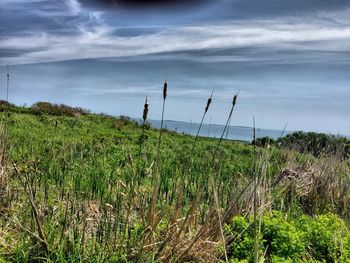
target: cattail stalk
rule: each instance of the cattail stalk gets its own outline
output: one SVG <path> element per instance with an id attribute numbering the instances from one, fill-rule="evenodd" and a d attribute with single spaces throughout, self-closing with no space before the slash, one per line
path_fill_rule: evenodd
<path id="1" fill-rule="evenodd" d="M 176 245 L 178 240 L 188 223 L 189 218 L 192 213 L 194 213 L 195 203 L 196 205 L 199 199 L 199 194 L 197 194 L 194 202 L 187 214 L 185 218 L 185 220 L 181 227 L 179 231 L 173 235 L 168 236 L 163 242 L 156 254 L 155 256 L 156 260 L 165 247 L 167 243 L 174 239 L 176 240 L 175 243 Z M 213 88 L 213 90 L 209 98 L 208 98 L 206 106 L 198 129 L 194 140 L 192 146 L 191 153 L 192 153 L 195 147 L 197 139 L 203 123 L 205 117 L 212 102 L 212 97 L 214 90 Z M 182 181 L 179 188 L 183 190 L 185 186 L 184 181 Z M 185 169 L 185 165 L 183 165 L 182 174 L 184 176 Z M 173 226 L 174 220 L 169 224 Z M 174 215 L 173 219 L 176 219 L 176 215 Z M 192 124 L 192 119 L 191 122 Z"/>
<path id="2" fill-rule="evenodd" d="M 167 94 L 167 90 L 168 86 L 167 81 L 165 81 L 163 87 L 163 104 L 162 109 L 161 124 L 159 134 L 157 152 L 155 163 L 152 170 L 154 183 L 153 181 L 153 190 L 151 203 L 149 215 L 149 219 L 150 225 L 152 225 L 154 220 L 154 216 L 155 210 L 154 212 L 156 202 L 158 195 L 159 182 L 156 173 L 158 168 L 160 156 L 160 151 L 162 134 L 163 130 L 164 114 L 166 100 Z"/>
<path id="3" fill-rule="evenodd" d="M 158 141 L 158 146 L 157 150 L 156 163 L 155 168 L 159 168 L 157 166 L 159 161 L 160 155 L 160 150 L 162 134 L 164 119 L 165 104 L 167 95 L 167 90 L 168 86 L 167 81 L 165 81 L 163 87 L 163 101 L 162 110 L 161 123 L 159 136 Z"/>
<path id="4" fill-rule="evenodd" d="M 143 144 L 144 146 L 144 137 L 145 127 L 148 115 L 149 110 L 149 106 L 147 98 L 147 95 L 144 103 L 143 116 L 142 130 L 139 145 L 139 149 L 138 158 L 136 175 L 139 179 L 139 183 L 140 183 L 141 175 L 139 174 L 140 170 L 139 169 L 141 159 Z"/>
<path id="5" fill-rule="evenodd" d="M 163 129 L 164 116 L 165 106 L 167 95 L 168 84 L 165 80 L 163 87 L 163 104 L 162 109 L 161 124 L 160 128 L 158 141 L 157 152 L 155 162 L 152 168 L 152 172 L 153 186 L 150 207 L 149 206 L 148 221 L 148 227 L 151 232 L 157 223 L 155 219 L 155 210 L 156 202 L 158 197 L 159 185 L 159 180 L 157 174 L 158 167 L 160 156 L 160 151 L 161 141 Z M 144 233 L 144 237 L 142 239 L 140 248 L 137 254 L 137 262 L 140 258 L 141 254 L 142 254 L 144 245 L 149 235 L 145 234 Z"/>
<path id="6" fill-rule="evenodd" d="M 224 248 L 225 258 L 226 262 L 228 262 L 227 252 L 226 251 L 226 247 L 223 229 L 222 226 L 222 220 L 219 209 L 219 203 L 217 194 L 215 181 L 213 177 L 211 175 L 210 178 L 211 186 L 213 190 L 213 191 L 215 207 L 219 222 L 219 229 Z M 212 163 L 211 167 L 213 168 L 217 152 L 218 152 L 221 143 L 225 134 L 227 128 L 232 117 L 233 111 L 236 105 L 237 100 L 238 96 L 238 93 L 236 93 L 233 98 L 230 112 L 227 119 L 225 126 L 215 150 L 212 159 Z"/>
<path id="7" fill-rule="evenodd" d="M 202 118 L 196 134 L 192 147 L 191 152 L 192 153 L 193 151 L 198 138 L 202 125 L 205 117 L 212 102 L 212 98 L 214 90 L 215 89 L 213 89 L 211 94 L 207 101 L 207 102 Z"/>
<path id="8" fill-rule="evenodd" d="M 254 155 L 253 174 L 254 178 L 254 194 L 253 207 L 254 227 L 254 263 L 257 263 L 259 259 L 258 252 L 257 227 L 257 184 L 258 184 L 256 172 L 256 134 L 255 121 L 255 117 L 253 117 L 253 139 L 254 143 L 253 147 Z"/>
<path id="9" fill-rule="evenodd" d="M 232 113 L 230 117 L 229 116 L 229 121 L 226 131 L 226 138 L 225 136 L 226 140 L 228 138 L 229 130 L 229 129 L 231 125 Z M 238 96 L 240 91 L 238 91 L 236 95 L 236 100 Z"/>
<path id="10" fill-rule="evenodd" d="M 228 259 L 226 249 L 225 239 L 223 234 L 222 221 L 219 209 L 219 205 L 214 178 L 210 175 L 209 174 L 210 178 L 211 186 L 213 190 L 215 206 L 215 209 L 212 209 L 207 216 L 207 219 L 205 220 L 203 225 L 201 229 L 197 234 L 190 244 L 185 250 L 185 251 L 180 257 L 180 259 L 186 254 L 190 251 L 193 246 L 198 240 L 203 233 L 202 230 L 210 224 L 210 220 L 216 211 L 218 218 L 219 222 L 220 221 L 219 225 L 219 229 L 221 236 L 225 252 L 225 259 L 227 263 Z M 238 93 L 236 93 L 233 98 L 232 103 L 231 109 L 227 119 L 226 124 L 223 131 L 219 141 L 214 151 L 211 164 L 210 167 L 212 168 L 214 164 L 215 160 L 216 154 L 220 146 L 222 140 L 224 136 L 229 122 L 232 116 L 234 108 L 235 108 L 238 96 Z M 199 192 L 201 192 L 203 188 L 203 184 L 199 190 Z"/>
<path id="11" fill-rule="evenodd" d="M 142 131 L 139 144 L 138 160 L 136 166 L 136 173 L 133 168 L 134 177 L 138 178 L 137 183 L 137 187 L 139 190 L 140 181 L 141 179 L 141 175 L 139 173 L 140 161 L 141 160 L 142 148 L 144 140 L 144 131 L 149 109 L 149 105 L 147 99 L 147 95 L 145 101 L 144 105 L 143 114 L 142 119 L 143 117 Z M 128 230 L 131 207 L 134 200 L 134 178 L 131 178 L 130 184 L 129 195 L 129 199 L 127 211 L 126 216 L 126 221 L 122 238 L 123 241 Z M 132 162 L 131 155 L 128 155 L 129 159 L 129 163 L 131 167 L 133 167 Z"/>
<path id="12" fill-rule="evenodd" d="M 7 65 L 7 82 L 6 97 L 6 101 L 8 104 L 9 92 L 9 88 L 10 76 L 9 65 Z"/>
<path id="13" fill-rule="evenodd" d="M 236 93 L 233 98 L 232 103 L 231 109 L 222 133 L 218 143 L 214 151 L 212 160 L 212 164 L 214 163 L 216 155 L 219 149 L 221 143 L 225 134 L 227 128 L 232 116 L 233 112 L 234 109 L 237 101 L 238 95 L 238 93 Z"/>

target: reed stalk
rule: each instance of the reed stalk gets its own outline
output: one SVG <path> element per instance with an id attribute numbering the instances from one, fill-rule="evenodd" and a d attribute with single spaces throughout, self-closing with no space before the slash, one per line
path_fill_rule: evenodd
<path id="1" fill-rule="evenodd" d="M 142 151 L 144 144 L 144 138 L 145 128 L 149 110 L 149 106 L 147 98 L 147 96 L 146 95 L 144 106 L 142 119 L 143 119 L 142 125 L 142 129 L 139 143 L 138 156 L 136 175 L 138 179 L 138 188 L 140 183 L 141 177 L 140 170 L 140 166 Z"/>
<path id="2" fill-rule="evenodd" d="M 212 156 L 212 165 L 214 164 L 215 158 L 221 144 L 228 126 L 229 123 L 231 119 L 233 112 L 234 109 L 237 102 L 238 94 L 237 92 L 233 97 L 232 102 L 231 108 L 226 122 L 224 128 L 224 129 L 221 135 L 218 143 L 217 144 Z"/>
<path id="3" fill-rule="evenodd" d="M 205 117 L 212 102 L 212 98 L 214 91 L 214 89 L 213 89 L 211 94 L 207 101 L 206 108 L 205 106 L 204 112 L 202 116 L 202 118 L 196 134 L 194 141 L 192 145 L 191 153 L 192 153 L 195 147 L 200 131 Z"/>
<path id="4" fill-rule="evenodd" d="M 161 123 L 158 140 L 156 158 L 155 163 L 152 170 L 153 185 L 153 189 L 149 214 L 149 223 L 152 227 L 154 221 L 155 211 L 156 201 L 158 197 L 159 185 L 159 179 L 157 173 L 159 169 L 160 153 L 161 146 L 161 142 L 163 130 L 164 116 L 165 106 L 166 102 L 168 85 L 167 81 L 165 81 L 163 87 L 163 103 L 162 108 Z"/>
<path id="5" fill-rule="evenodd" d="M 7 65 L 7 79 L 6 94 L 6 101 L 8 104 L 9 96 L 9 90 L 10 76 L 9 65 Z"/>
<path id="6" fill-rule="evenodd" d="M 254 263 L 258 263 L 259 259 L 258 250 L 258 243 L 257 234 L 258 236 L 257 229 L 257 187 L 258 181 L 256 167 L 257 161 L 256 148 L 256 144 L 255 142 L 253 146 L 254 156 L 253 168 L 254 186 L 254 196 L 253 207 L 254 227 Z M 253 117 L 253 141 L 256 142 L 256 134 L 255 121 L 255 117 Z"/>
<path id="7" fill-rule="evenodd" d="M 161 218 L 156 219 L 156 213 L 155 209 L 158 196 L 159 186 L 159 179 L 157 173 L 158 173 L 160 156 L 161 143 L 162 137 L 164 118 L 165 107 L 167 95 L 168 87 L 167 79 L 163 85 L 163 100 L 161 120 L 161 124 L 160 128 L 159 133 L 157 148 L 155 163 L 152 167 L 152 177 L 153 183 L 152 192 L 149 209 L 148 216 L 148 227 L 146 228 L 150 233 L 144 233 L 142 238 L 141 243 L 139 250 L 137 254 L 136 261 L 140 260 L 144 247 L 146 241 L 149 237 L 153 231 L 153 229 L 157 224 Z M 148 105 L 147 108 L 148 111 Z"/>

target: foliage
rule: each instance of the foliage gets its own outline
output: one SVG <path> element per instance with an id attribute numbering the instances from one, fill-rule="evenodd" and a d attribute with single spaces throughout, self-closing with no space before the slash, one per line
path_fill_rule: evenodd
<path id="1" fill-rule="evenodd" d="M 264 256 L 275 262 L 289 262 L 306 261 L 309 256 L 314 260 L 330 262 L 347 262 L 350 257 L 350 232 L 343 220 L 333 214 L 329 214 L 312 217 L 304 215 L 300 217 L 290 220 L 282 212 L 273 211 L 272 213 L 266 214 L 261 217 L 258 222 L 260 230 L 258 237 L 260 256 Z M 229 247 L 230 257 L 234 260 L 245 260 L 252 261 L 252 251 L 254 246 L 253 221 L 252 217 L 235 216 L 231 224 L 226 226 L 226 231 L 233 239 Z"/>
<path id="2" fill-rule="evenodd" d="M 339 219 L 336 215 L 330 213 L 325 215 L 318 215 L 313 218 L 303 216 L 298 220 L 297 225 L 305 234 L 307 238 L 306 243 L 308 250 L 314 259 L 321 261 L 331 262 L 335 262 L 338 260 L 341 262 L 349 262 L 346 260 L 350 259 L 350 233 L 343 220 Z"/>
<path id="3" fill-rule="evenodd" d="M 281 194 L 281 189 L 272 184 L 277 174 L 290 163 L 290 159 L 285 153 L 290 153 L 274 146 L 257 149 L 255 156 L 252 145 L 225 140 L 217 147 L 219 140 L 199 137 L 193 149 L 193 137 L 163 130 L 162 139 L 159 145 L 159 131 L 122 116 L 117 118 L 106 115 L 75 113 L 76 108 L 69 108 L 43 103 L 37 108 L 11 107 L 8 118 L 3 118 L 7 125 L 0 126 L 0 153 L 6 153 L 5 158 L 0 158 L 3 170 L 7 172 L 5 191 L 1 191 L 0 232 L 6 242 L 6 254 L 2 252 L 0 243 L 0 255 L 6 260 L 12 262 L 28 262 L 40 259 L 46 262 L 133 262 L 172 261 L 217 261 L 222 255 L 222 243 L 218 242 L 217 219 L 213 206 L 213 188 L 217 193 L 218 205 L 223 217 L 223 223 L 231 223 L 225 227 L 227 235 L 233 237 L 228 250 L 232 262 L 251 260 L 253 237 L 250 217 L 235 217 L 231 225 L 233 215 L 244 213 L 251 214 L 252 200 L 251 183 L 253 176 L 259 175 L 259 191 L 266 201 L 262 206 L 268 210 L 284 206 L 283 210 L 290 217 L 288 198 Z M 261 257 L 266 252 L 269 259 L 278 262 L 297 259 L 299 255 L 313 254 L 311 247 L 323 246 L 315 233 L 324 223 L 308 228 L 301 227 L 298 220 L 287 221 L 284 214 L 276 212 L 262 216 L 259 236 Z M 318 196 L 312 190 L 308 199 L 323 198 L 325 206 L 346 208 L 349 203 L 347 171 L 339 175 L 340 168 L 344 161 L 339 160 L 329 167 L 322 163 L 322 169 L 331 180 L 327 192 L 317 186 Z M 349 241 L 341 234 L 342 243 L 324 250 L 332 252 L 312 256 L 319 258 L 335 255 L 344 258 L 348 257 L 346 247 Z M 299 165 L 315 162 L 315 157 L 305 154 L 298 154 L 293 161 Z M 150 213 L 151 201 L 155 191 L 158 197 L 154 199 L 154 214 Z M 154 224 L 148 225 L 150 214 L 156 219 Z M 332 209 L 345 217 L 346 210 Z M 196 238 L 193 248 L 183 251 Z M 207 236 L 196 239 L 197 232 Z M 40 227 L 44 236 L 38 236 Z M 334 226 L 325 224 L 330 230 Z M 160 146 L 159 161 L 157 153 Z M 46 241 L 48 250 L 44 249 Z"/>
<path id="4" fill-rule="evenodd" d="M 15 105 L 8 102 L 4 100 L 0 100 L 0 112 L 4 112 L 3 111 L 12 109 L 16 107 Z"/>
<path id="5" fill-rule="evenodd" d="M 31 108 L 36 112 L 44 114 L 56 115 L 60 116 L 75 116 L 84 115 L 88 114 L 88 111 L 84 109 L 77 107 L 72 107 L 62 104 L 54 104 L 47 102 L 38 102 L 34 104 L 33 104 Z"/>
<path id="6" fill-rule="evenodd" d="M 254 141 L 253 139 L 252 144 L 253 145 L 255 145 L 259 147 L 266 147 L 271 146 L 276 144 L 276 141 L 273 139 L 269 137 L 260 137 L 262 138 L 258 138 Z"/>
<path id="7" fill-rule="evenodd" d="M 23 178 L 32 184 L 36 204 L 41 204 L 38 208 L 43 227 L 51 251 L 50 260 L 70 260 L 90 258 L 102 262 L 112 257 L 126 257 L 132 248 L 135 254 L 135 246 L 140 245 L 146 227 L 144 222 L 149 206 L 149 196 L 152 191 L 152 167 L 156 152 L 158 140 L 158 131 L 145 126 L 142 151 L 139 155 L 142 126 L 126 117 L 117 118 L 105 115 L 83 115 L 77 118 L 65 115 L 40 114 L 18 107 L 11 115 L 8 121 L 8 138 L 11 146 L 8 152 L 11 171 L 11 188 L 6 206 L 11 207 L 11 217 L 19 218 L 21 224 L 36 232 L 36 227 L 33 223 L 32 210 L 26 196 L 25 189 L 18 179 Z M 217 140 L 200 138 L 197 145 L 197 151 L 191 153 L 192 137 L 164 131 L 160 160 L 161 164 L 159 193 L 160 197 L 157 201 L 157 209 L 164 212 L 166 216 L 159 224 L 156 230 L 158 236 L 165 235 L 172 215 L 171 210 L 177 202 L 179 183 L 185 184 L 179 216 L 185 216 L 194 199 L 194 194 L 204 185 L 198 220 L 203 220 L 211 197 L 208 185 L 208 171 Z M 232 174 L 249 174 L 253 159 L 251 146 L 224 141 L 221 150 L 226 160 L 222 162 L 222 171 L 219 177 L 225 184 L 220 185 L 220 200 L 227 200 L 233 186 L 237 187 L 237 183 Z M 12 235 L 16 232 L 17 244 L 8 260 L 18 262 L 29 261 L 40 255 L 40 243 L 28 233 L 14 225 Z M 128 228 L 124 230 L 130 195 L 134 193 L 131 188 L 137 193 L 134 198 L 137 205 L 130 213 L 130 222 Z M 182 173 L 184 163 L 191 164 L 192 168 L 191 173 Z M 146 262 L 153 255 L 149 250 L 141 254 Z M 94 223 L 86 227 L 84 233 L 84 216 Z M 123 245 L 123 249 L 115 249 L 120 241 Z M 15 163 L 17 171 L 15 175 L 13 167 Z M 112 209 L 111 211 L 105 209 L 106 205 Z M 83 232 L 85 241 L 82 246 Z M 5 219 L 0 215 L 0 222 Z M 238 164 L 233 166 L 233 160 Z M 62 253 L 67 250 L 70 254 Z"/>
<path id="8" fill-rule="evenodd" d="M 317 157 L 321 155 L 332 155 L 341 157 L 346 158 L 350 153 L 350 140 L 346 138 L 337 136 L 320 133 L 310 132 L 304 132 L 298 131 L 281 138 L 277 140 L 278 145 L 283 148 L 293 149 L 301 152 L 302 153 L 310 153 Z"/>

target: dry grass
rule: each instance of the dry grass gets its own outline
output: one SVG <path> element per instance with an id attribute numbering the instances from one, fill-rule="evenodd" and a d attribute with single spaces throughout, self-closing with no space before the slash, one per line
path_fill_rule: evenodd
<path id="1" fill-rule="evenodd" d="M 283 169 L 280 173 L 275 176 L 274 183 L 284 188 L 284 195 L 286 200 L 292 201 L 293 198 L 298 199 L 302 205 L 305 212 L 311 215 L 331 211 L 341 215 L 346 218 L 349 218 L 350 193 L 350 167 L 348 162 L 335 157 L 320 157 L 311 161 L 306 162 L 302 164 L 296 161 L 296 153 L 289 152 L 287 168 Z"/>

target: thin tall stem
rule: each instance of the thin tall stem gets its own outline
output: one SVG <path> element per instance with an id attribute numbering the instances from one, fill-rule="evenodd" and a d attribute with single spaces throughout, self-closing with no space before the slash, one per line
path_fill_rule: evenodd
<path id="1" fill-rule="evenodd" d="M 147 119 L 149 109 L 149 105 L 147 99 L 147 95 L 145 100 L 143 114 L 142 130 L 139 145 L 138 158 L 136 170 L 136 175 L 139 179 L 138 183 L 139 185 L 141 177 L 139 173 L 140 171 L 140 164 L 142 152 L 142 150 L 144 143 L 144 137 L 145 127 Z"/>
<path id="2" fill-rule="evenodd" d="M 253 172 L 254 180 L 254 200 L 253 207 L 254 227 L 254 263 L 257 263 L 259 259 L 258 258 L 258 252 L 257 225 L 257 184 L 258 184 L 256 172 L 256 157 L 257 159 L 256 152 L 256 132 L 255 121 L 255 117 L 253 117 L 253 139 L 254 143 L 253 147 L 254 155 Z"/>
<path id="3" fill-rule="evenodd" d="M 10 76 L 9 65 L 7 65 L 7 81 L 6 96 L 6 102 L 8 102 L 9 96 L 9 88 Z"/>
<path id="4" fill-rule="evenodd" d="M 288 125 L 288 123 L 287 121 L 278 139 L 282 138 L 282 136 L 283 136 Z"/>
<path id="5" fill-rule="evenodd" d="M 236 103 L 238 95 L 238 93 L 234 95 L 230 112 L 225 125 L 222 133 L 218 143 L 214 151 L 212 158 L 212 164 L 214 163 L 216 155 L 222 141 L 225 134 L 227 128 L 232 116 L 234 108 L 235 108 Z"/>
<path id="6" fill-rule="evenodd" d="M 197 132 L 192 146 L 191 153 L 193 152 L 194 148 L 198 138 L 203 122 L 206 115 L 208 111 L 210 105 L 212 101 L 212 97 L 214 92 L 214 89 L 213 89 L 211 94 L 209 98 L 208 99 L 203 115 L 199 126 Z"/>
<path id="7" fill-rule="evenodd" d="M 154 221 L 155 208 L 157 197 L 158 199 L 159 182 L 157 174 L 157 171 L 159 167 L 160 153 L 161 143 L 163 128 L 164 116 L 165 106 L 167 94 L 167 90 L 168 86 L 167 81 L 164 82 L 163 91 L 163 103 L 162 110 L 161 125 L 159 133 L 158 144 L 156 158 L 155 163 L 152 170 L 153 184 L 153 189 L 152 193 L 151 202 L 149 213 L 149 222 L 150 226 L 152 226 Z"/>
<path id="8" fill-rule="evenodd" d="M 161 143 L 163 128 L 164 121 L 164 117 L 165 105 L 166 99 L 163 99 L 162 113 L 161 120 L 160 133 L 159 131 L 158 143 L 156 159 L 155 168 L 159 168 L 157 167 L 160 157 L 160 153 Z"/>

